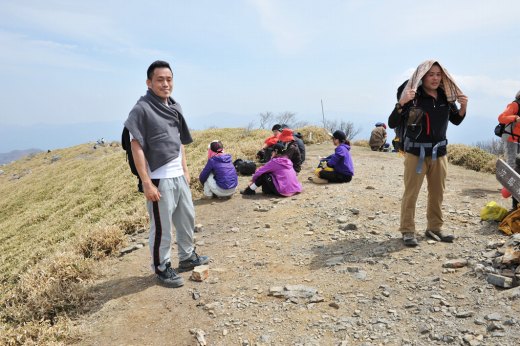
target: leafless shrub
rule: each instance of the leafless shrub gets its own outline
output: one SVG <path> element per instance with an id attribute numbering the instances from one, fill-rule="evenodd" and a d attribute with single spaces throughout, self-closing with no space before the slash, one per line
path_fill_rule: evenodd
<path id="1" fill-rule="evenodd" d="M 284 111 L 286 112 L 279 113 L 276 117 L 276 119 L 277 123 L 281 124 L 285 124 L 288 125 L 296 123 L 296 113 L 288 112 L 290 111 Z"/>
<path id="2" fill-rule="evenodd" d="M 267 129 L 268 124 L 270 124 L 274 118 L 274 114 L 271 112 L 267 111 L 263 113 L 260 113 L 259 116 L 259 128 L 262 129 Z"/>
<path id="3" fill-rule="evenodd" d="M 332 133 L 337 130 L 341 130 L 345 132 L 346 135 L 348 140 L 351 141 L 355 138 L 355 136 L 359 134 L 362 129 L 363 128 L 356 128 L 354 124 L 352 122 L 348 121 L 343 121 L 343 120 L 339 122 L 335 120 L 325 120 L 324 124 L 324 128 L 331 133 Z"/>
<path id="4" fill-rule="evenodd" d="M 505 152 L 505 146 L 503 140 L 498 138 L 493 138 L 493 139 L 485 141 L 479 141 L 474 144 L 474 146 L 494 155 L 500 156 L 504 156 Z"/>

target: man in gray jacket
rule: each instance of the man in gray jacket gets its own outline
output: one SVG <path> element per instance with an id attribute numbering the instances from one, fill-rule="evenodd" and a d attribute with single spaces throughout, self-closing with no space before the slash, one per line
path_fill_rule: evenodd
<path id="1" fill-rule="evenodd" d="M 182 277 L 172 268 L 170 258 L 171 250 L 172 226 L 175 226 L 179 261 L 179 271 L 190 271 L 196 266 L 209 263 L 209 257 L 197 255 L 193 243 L 194 221 L 195 213 L 189 184 L 190 178 L 187 166 L 184 145 L 192 142 L 191 134 L 182 114 L 181 106 L 170 96 L 173 90 L 173 74 L 169 64 L 164 61 L 154 61 L 147 70 L 147 93 L 139 99 L 131 111 L 124 125 L 130 132 L 132 155 L 142 183 L 150 220 L 149 244 L 152 260 L 152 267 L 161 283 L 171 287 L 181 287 L 184 283 Z"/>

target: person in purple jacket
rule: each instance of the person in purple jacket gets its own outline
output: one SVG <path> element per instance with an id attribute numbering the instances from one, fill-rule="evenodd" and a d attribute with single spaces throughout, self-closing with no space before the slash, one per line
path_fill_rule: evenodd
<path id="1" fill-rule="evenodd" d="M 230 154 L 225 154 L 223 145 L 220 141 L 216 140 L 211 142 L 208 148 L 208 161 L 204 168 L 199 175 L 199 179 L 204 187 L 204 194 L 203 199 L 211 199 L 214 195 L 220 198 L 231 198 L 235 192 L 238 184 L 238 177 L 234 166 L 232 162 L 232 158 Z"/>
<path id="2" fill-rule="evenodd" d="M 312 182 L 320 184 L 332 182 L 341 183 L 350 182 L 354 174 L 354 170 L 352 158 L 350 154 L 350 142 L 347 140 L 346 135 L 342 130 L 336 130 L 332 136 L 333 142 L 336 147 L 334 154 L 322 159 L 325 165 L 318 173 L 318 177 L 309 178 Z"/>
<path id="3" fill-rule="evenodd" d="M 297 178 L 296 172 L 294 171 L 292 162 L 289 158 L 283 155 L 284 145 L 280 143 L 278 143 L 273 146 L 272 158 L 265 165 L 258 169 L 252 177 L 251 181 L 247 188 L 239 192 L 245 195 L 252 195 L 256 194 L 256 190 L 260 185 L 264 194 L 272 194 L 278 196 L 291 196 L 302 191 L 302 187 Z"/>

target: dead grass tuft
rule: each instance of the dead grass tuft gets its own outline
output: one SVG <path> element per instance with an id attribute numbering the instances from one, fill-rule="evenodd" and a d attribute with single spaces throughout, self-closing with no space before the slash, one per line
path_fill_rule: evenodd
<path id="1" fill-rule="evenodd" d="M 369 141 L 367 140 L 357 140 L 352 143 L 353 146 L 365 147 L 369 148 L 370 147 L 369 145 Z"/>
<path id="2" fill-rule="evenodd" d="M 495 174 L 495 165 L 497 158 L 496 156 L 485 151 L 477 147 L 462 145 L 463 144 L 448 145 L 448 161 L 453 164 L 458 165 L 471 170 L 489 173 Z"/>
<path id="3" fill-rule="evenodd" d="M 94 278 L 94 267 L 92 261 L 84 258 L 76 253 L 68 252 L 55 255 L 42 261 L 39 265 L 31 267 L 21 275 L 17 285 L 4 296 L 0 303 L 1 311 L 1 319 L 15 326 L 23 326 L 30 322 L 41 321 L 55 324 L 60 316 L 66 316 L 81 309 L 88 297 L 85 283 Z"/>
<path id="4" fill-rule="evenodd" d="M 124 232 L 118 227 L 114 225 L 109 226 L 99 226 L 81 237 L 77 246 L 79 253 L 83 255 L 83 257 L 98 260 L 114 254 L 126 243 L 127 238 Z"/>

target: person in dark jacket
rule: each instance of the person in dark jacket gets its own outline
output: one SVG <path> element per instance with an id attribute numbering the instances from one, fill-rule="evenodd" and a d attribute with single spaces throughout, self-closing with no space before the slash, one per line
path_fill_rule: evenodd
<path id="1" fill-rule="evenodd" d="M 278 138 L 279 142 L 283 144 L 285 149 L 283 155 L 289 158 L 293 164 L 293 168 L 297 173 L 301 171 L 301 157 L 299 149 L 293 135 L 293 131 L 288 128 L 284 128 Z"/>
<path id="2" fill-rule="evenodd" d="M 225 154 L 223 144 L 217 140 L 212 142 L 211 142 L 208 148 L 208 161 L 199 176 L 199 180 L 204 186 L 204 199 L 211 199 L 214 195 L 220 198 L 230 198 L 235 193 L 238 182 L 238 178 L 236 170 L 233 164 L 232 158 L 230 154 Z"/>
<path id="3" fill-rule="evenodd" d="M 395 107 L 389 117 L 388 122 L 390 129 L 405 125 L 406 131 L 403 140 L 405 154 L 404 167 L 404 183 L 405 187 L 401 205 L 400 230 L 405 246 L 417 246 L 418 242 L 415 236 L 415 216 L 416 202 L 425 176 L 428 183 L 427 223 L 426 235 L 438 241 L 451 242 L 455 239 L 454 235 L 442 230 L 443 223 L 442 204 L 447 172 L 447 142 L 446 133 L 449 122 L 459 125 L 465 117 L 468 99 L 458 87 L 447 71 L 437 61 L 429 60 L 420 64 L 405 86 Z M 458 101 L 460 105 L 459 110 L 454 101 Z"/>
<path id="4" fill-rule="evenodd" d="M 346 135 L 343 131 L 338 130 L 333 133 L 332 137 L 333 143 L 336 147 L 334 154 L 328 156 L 328 157 L 321 159 L 320 166 L 315 172 L 317 176 L 309 178 L 310 181 L 319 184 L 323 184 L 331 182 L 340 183 L 350 182 L 354 174 L 354 168 L 352 158 L 350 154 L 350 142 L 347 140 Z"/>
<path id="5" fill-rule="evenodd" d="M 302 134 L 299 132 L 293 131 L 293 136 L 296 143 L 300 152 L 301 163 L 302 165 L 305 160 L 305 153 L 306 155 L 305 146 Z"/>

